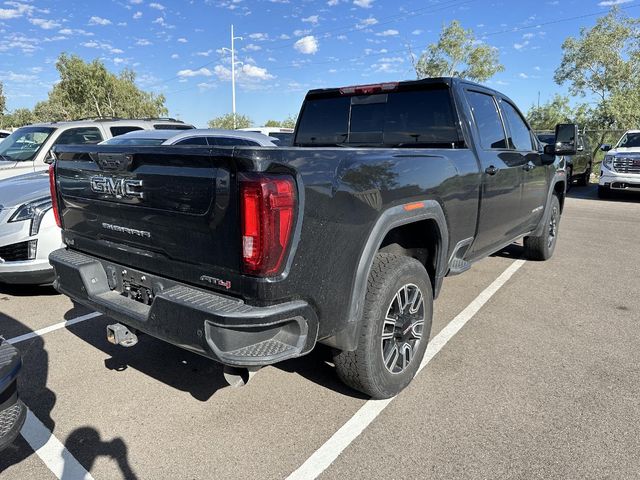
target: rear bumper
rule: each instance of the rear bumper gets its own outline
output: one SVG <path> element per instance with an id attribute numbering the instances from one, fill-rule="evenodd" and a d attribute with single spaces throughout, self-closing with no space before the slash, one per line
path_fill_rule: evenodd
<path id="1" fill-rule="evenodd" d="M 8 262 L 0 264 L 0 282 L 12 284 L 25 284 L 40 285 L 53 283 L 54 277 L 54 271 L 47 260 L 26 260 L 28 261 Z"/>
<path id="2" fill-rule="evenodd" d="M 318 325 L 316 313 L 306 302 L 299 300 L 266 307 L 254 307 L 234 298 L 196 288 L 144 272 L 133 271 L 127 267 L 67 249 L 53 251 L 50 258 L 56 277 L 54 285 L 59 291 L 90 308 L 94 309 L 134 329 L 228 365 L 239 366 L 257 366 L 271 364 L 308 353 L 314 347 L 317 337 Z M 123 270 L 128 275 L 143 279 L 144 285 L 155 293 L 149 306 L 124 296 L 121 278 Z"/>
<path id="3" fill-rule="evenodd" d="M 22 365 L 20 353 L 13 346 L 6 342 L 0 341 L 0 451 L 13 442 L 18 435 L 26 417 L 26 408 L 22 402 L 18 399 L 17 382 L 17 378 Z"/>

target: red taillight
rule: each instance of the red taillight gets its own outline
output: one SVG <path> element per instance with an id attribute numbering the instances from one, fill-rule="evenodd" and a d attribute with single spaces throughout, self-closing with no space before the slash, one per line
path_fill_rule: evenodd
<path id="1" fill-rule="evenodd" d="M 52 201 L 52 208 L 57 226 L 62 229 L 62 224 L 58 205 L 57 190 L 56 186 L 55 171 L 55 167 L 52 163 L 49 167 L 49 177 L 50 189 Z"/>
<path id="2" fill-rule="evenodd" d="M 280 273 L 282 265 L 292 235 L 296 203 L 296 193 L 294 179 L 288 176 L 272 175 L 240 175 L 240 189 L 242 233 L 242 247 L 243 265 L 245 273 L 261 276 L 271 276 Z"/>
<path id="3" fill-rule="evenodd" d="M 388 83 L 373 84 L 356 86 L 352 86 L 340 88 L 340 93 L 344 95 L 347 94 L 356 94 L 367 95 L 375 93 L 386 92 L 396 90 L 398 86 L 398 82 L 386 82 Z"/>

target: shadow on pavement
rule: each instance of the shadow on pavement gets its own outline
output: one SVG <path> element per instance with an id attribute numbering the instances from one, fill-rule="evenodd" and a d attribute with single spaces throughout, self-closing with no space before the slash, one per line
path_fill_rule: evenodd
<path id="1" fill-rule="evenodd" d="M 68 437 L 65 445 L 67 449 L 76 453 L 76 459 L 84 466 L 87 471 L 91 470 L 95 461 L 99 457 L 109 457 L 116 461 L 124 479 L 129 480 L 135 480 L 138 478 L 132 469 L 128 459 L 128 453 L 126 443 L 120 438 L 116 438 L 110 441 L 101 441 L 99 433 L 94 428 L 88 427 L 82 427 L 73 431 Z M 66 467 L 61 478 L 71 478 L 71 476 L 66 476 L 67 470 Z"/>
<path id="2" fill-rule="evenodd" d="M 42 337 L 38 336 L 16 344 L 22 356 L 23 366 L 18 382 L 21 397 L 27 406 L 50 432 L 54 431 L 56 424 L 51 414 L 57 399 L 56 394 L 47 387 L 49 368 L 49 356 Z M 94 428 L 86 426 L 74 430 L 69 436 L 65 444 L 66 448 L 78 459 L 86 470 L 90 471 L 97 457 L 106 455 L 116 460 L 125 479 L 137 479 L 129 464 L 126 444 L 120 438 L 107 442 L 102 442 L 98 433 Z M 13 444 L 0 453 L 0 473 L 34 455 L 34 450 L 44 445 L 31 445 L 20 435 Z M 2 286 L 0 290 L 0 301 L 3 301 L 2 294 L 15 296 L 50 295 L 57 293 L 49 287 L 12 287 Z M 20 335 L 33 332 L 30 328 L 18 320 L 0 311 L 0 336 L 6 332 L 19 332 Z M 88 312 L 83 306 L 66 313 L 65 318 L 73 318 Z M 67 464 L 65 466 L 62 478 L 72 478 L 65 475 Z M 6 301 L 10 301 L 10 297 L 5 297 Z"/>
<path id="3" fill-rule="evenodd" d="M 69 332 L 111 357 L 104 362 L 107 369 L 118 372 L 133 368 L 171 387 L 188 393 L 197 400 L 206 402 L 220 389 L 230 388 L 224 379 L 222 365 L 210 359 L 144 334 L 140 335 L 138 344 L 130 348 L 113 345 L 106 340 L 106 326 L 112 322 L 108 317 L 101 317 L 94 320 L 67 327 Z M 274 367 L 290 373 L 296 373 L 310 381 L 331 389 L 339 393 L 357 398 L 366 398 L 357 392 L 343 385 L 338 379 L 332 366 L 327 363 L 330 358 L 330 350 L 320 345 L 306 356 L 276 364 Z M 71 318 L 77 315 L 67 315 Z"/>

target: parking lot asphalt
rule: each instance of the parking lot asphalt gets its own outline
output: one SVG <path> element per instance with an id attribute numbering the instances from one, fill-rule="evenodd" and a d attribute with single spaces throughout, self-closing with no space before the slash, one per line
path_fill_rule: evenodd
<path id="1" fill-rule="evenodd" d="M 320 476 L 326 478 L 635 478 L 640 475 L 640 406 L 640 297 L 638 287 L 640 199 L 632 197 L 609 201 L 597 200 L 594 187 L 575 188 L 567 199 L 555 256 L 548 262 L 526 262 L 433 358 L 411 385 L 388 405 Z M 144 478 L 285 478 L 299 467 L 368 401 L 338 382 L 325 352 L 319 349 L 306 357 L 262 369 L 246 387 L 234 389 L 225 385 L 219 365 L 146 336 L 130 350 L 110 345 L 105 338 L 106 317 L 99 317 L 20 342 L 24 363 L 20 386 L 24 401 L 43 424 L 95 479 Z M 0 333 L 11 338 L 90 313 L 48 288 L 0 288 Z M 440 332 L 522 254 L 521 246 L 515 245 L 474 265 L 467 274 L 448 278 L 436 303 L 432 337 Z M 20 438 L 14 447 L 0 454 L 0 475 L 3 479 L 56 478 L 25 440 Z"/>

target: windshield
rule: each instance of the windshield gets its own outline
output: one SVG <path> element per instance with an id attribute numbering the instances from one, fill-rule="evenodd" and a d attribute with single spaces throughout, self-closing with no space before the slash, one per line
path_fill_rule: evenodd
<path id="1" fill-rule="evenodd" d="M 21 162 L 24 161 L 32 161 L 36 156 L 45 142 L 55 130 L 55 128 L 43 127 L 24 127 L 17 130 L 6 138 L 0 144 L 0 160 Z"/>
<path id="2" fill-rule="evenodd" d="M 640 132 L 636 132 L 634 133 L 626 133 L 621 139 L 616 147 L 617 148 L 640 148 Z"/>
<path id="3" fill-rule="evenodd" d="M 538 134 L 537 136 L 540 142 L 544 144 L 551 144 L 555 142 L 555 134 Z"/>
<path id="4" fill-rule="evenodd" d="M 100 143 L 103 145 L 123 145 L 146 146 L 157 146 L 162 144 L 167 139 L 149 138 L 131 138 L 115 137 Z"/>
<path id="5" fill-rule="evenodd" d="M 412 147 L 453 148 L 461 143 L 458 132 L 449 88 L 436 86 L 431 88 L 367 95 L 339 96 L 310 99 L 305 102 L 299 123 L 294 144 L 298 146 L 329 146 Z"/>

